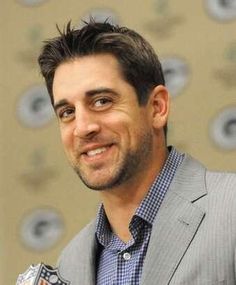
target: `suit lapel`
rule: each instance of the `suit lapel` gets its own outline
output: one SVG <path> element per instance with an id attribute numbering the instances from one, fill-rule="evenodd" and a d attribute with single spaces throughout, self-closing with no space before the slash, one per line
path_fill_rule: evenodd
<path id="1" fill-rule="evenodd" d="M 84 272 L 87 272 L 84 277 L 85 278 L 85 282 L 82 284 L 90 285 L 94 285 L 95 283 L 95 274 L 96 262 L 95 264 L 96 258 L 96 251 L 95 240 L 94 242 L 91 248 L 92 248 L 92 250 L 88 252 L 87 261 L 85 265 L 85 267 L 86 267 Z"/>
<path id="2" fill-rule="evenodd" d="M 148 249 L 145 260 L 141 281 L 141 285 L 153 285 L 160 284 L 165 285 L 169 283 L 178 265 L 183 257 L 204 217 L 205 213 L 194 204 L 193 202 L 206 195 L 205 182 L 205 168 L 188 156 L 186 156 L 180 167 L 178 169 L 164 200 L 154 223 Z"/>
<path id="3" fill-rule="evenodd" d="M 95 268 L 96 252 L 97 244 L 95 240 L 95 234 L 94 236 L 95 226 L 95 222 L 91 222 L 84 230 L 82 230 L 79 234 L 67 247 L 62 254 L 58 264 L 60 273 L 62 277 L 71 282 L 71 285 L 95 285 Z"/>
<path id="4" fill-rule="evenodd" d="M 82 248 L 86 249 L 87 248 L 88 249 L 84 251 L 84 255 L 82 260 L 81 260 L 83 264 L 83 269 L 80 274 L 83 280 L 80 284 L 80 282 L 77 284 L 90 285 L 94 285 L 96 281 L 95 280 L 96 257 L 97 246 L 97 242 L 96 242 L 94 233 L 94 229 L 89 233 L 91 234 L 87 236 L 87 238 L 83 240 Z M 95 228 L 95 224 L 94 222 L 93 228 L 94 228 Z"/>

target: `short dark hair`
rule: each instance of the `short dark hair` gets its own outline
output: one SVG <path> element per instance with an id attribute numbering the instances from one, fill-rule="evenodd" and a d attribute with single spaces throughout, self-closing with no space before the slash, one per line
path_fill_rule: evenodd
<path id="1" fill-rule="evenodd" d="M 108 53 L 114 55 L 120 64 L 122 74 L 125 80 L 134 87 L 138 97 L 138 101 L 141 105 L 146 103 L 150 92 L 156 85 L 165 84 L 163 73 L 160 62 L 151 45 L 142 37 L 134 31 L 127 28 L 113 25 L 107 22 L 99 23 L 91 19 L 89 23 L 87 23 L 80 29 L 75 29 L 71 27 L 71 23 L 69 22 L 63 32 L 58 29 L 60 36 L 46 41 L 38 60 L 42 74 L 45 79 L 47 88 L 53 105 L 54 102 L 52 88 L 55 70 L 61 63 L 88 55 L 103 53 Z"/>

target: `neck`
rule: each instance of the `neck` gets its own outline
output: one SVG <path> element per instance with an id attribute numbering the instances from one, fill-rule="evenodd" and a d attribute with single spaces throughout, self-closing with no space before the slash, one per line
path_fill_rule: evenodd
<path id="1" fill-rule="evenodd" d="M 140 173 L 135 178 L 130 180 L 116 188 L 101 192 L 101 196 L 106 214 L 113 232 L 123 241 L 126 242 L 131 239 L 131 234 L 129 230 L 129 225 L 132 218 L 136 210 L 139 206 L 141 202 L 147 194 L 156 177 L 162 168 L 168 155 L 168 151 L 167 150 L 162 153 L 162 156 L 159 156 L 159 162 L 157 166 L 156 160 L 148 169 L 144 170 Z"/>

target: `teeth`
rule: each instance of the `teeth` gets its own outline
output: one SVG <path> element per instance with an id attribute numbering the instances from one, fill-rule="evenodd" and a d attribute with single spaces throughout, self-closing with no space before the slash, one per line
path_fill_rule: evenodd
<path id="1" fill-rule="evenodd" d="M 96 148 L 98 149 L 91 150 L 87 152 L 87 155 L 90 157 L 94 156 L 103 152 L 106 150 L 106 147 L 102 147 L 100 148 Z"/>

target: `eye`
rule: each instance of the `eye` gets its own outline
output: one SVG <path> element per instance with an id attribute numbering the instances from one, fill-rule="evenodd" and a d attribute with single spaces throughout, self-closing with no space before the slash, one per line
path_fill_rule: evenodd
<path id="1" fill-rule="evenodd" d="M 108 108 L 110 105 L 111 107 L 112 101 L 110 98 L 101 97 L 103 98 L 96 99 L 94 102 L 94 107 L 97 108 L 101 108 L 99 109 L 103 108 L 101 109 Z"/>
<path id="2" fill-rule="evenodd" d="M 74 110 L 75 112 L 74 108 L 65 108 L 60 110 L 59 109 L 58 115 L 59 119 L 63 122 L 66 122 L 72 120 L 74 117 Z"/>

